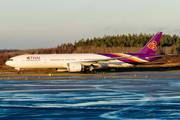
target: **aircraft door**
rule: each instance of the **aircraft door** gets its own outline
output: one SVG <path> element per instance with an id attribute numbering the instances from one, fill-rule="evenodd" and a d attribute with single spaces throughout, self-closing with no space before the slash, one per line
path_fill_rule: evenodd
<path id="1" fill-rule="evenodd" d="M 82 61 L 83 60 L 82 57 L 79 57 L 79 61 Z"/>
<path id="2" fill-rule="evenodd" d="M 19 61 L 22 66 L 24 63 L 24 59 L 22 58 L 20 58 L 20 61 Z"/>
<path id="3" fill-rule="evenodd" d="M 48 60 L 45 56 L 44 58 L 43 65 L 45 68 L 47 65 Z"/>

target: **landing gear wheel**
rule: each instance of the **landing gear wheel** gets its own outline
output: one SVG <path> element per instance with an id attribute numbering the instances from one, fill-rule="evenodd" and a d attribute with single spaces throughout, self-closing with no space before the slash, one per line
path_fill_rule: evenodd
<path id="1" fill-rule="evenodd" d="M 89 71 L 86 73 L 95 74 L 96 74 L 96 71 Z"/>
<path id="2" fill-rule="evenodd" d="M 16 73 L 19 75 L 22 73 L 19 71 Z"/>

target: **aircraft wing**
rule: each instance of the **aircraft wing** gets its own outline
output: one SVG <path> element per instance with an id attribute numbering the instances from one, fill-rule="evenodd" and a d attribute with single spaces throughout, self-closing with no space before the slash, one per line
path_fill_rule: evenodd
<path id="1" fill-rule="evenodd" d="M 132 56 L 127 56 L 129 57 L 118 57 L 112 58 L 102 59 L 94 60 L 86 61 L 82 61 L 82 63 L 97 63 L 95 64 L 105 62 L 112 60 L 116 60 L 123 59 L 131 57 Z"/>

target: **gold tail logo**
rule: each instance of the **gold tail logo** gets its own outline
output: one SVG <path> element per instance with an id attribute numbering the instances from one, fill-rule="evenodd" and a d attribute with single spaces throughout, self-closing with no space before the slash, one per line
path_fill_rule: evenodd
<path id="1" fill-rule="evenodd" d="M 157 42 L 155 41 L 150 42 L 148 45 L 147 45 L 149 49 L 153 49 L 151 50 L 155 51 L 157 50 Z"/>

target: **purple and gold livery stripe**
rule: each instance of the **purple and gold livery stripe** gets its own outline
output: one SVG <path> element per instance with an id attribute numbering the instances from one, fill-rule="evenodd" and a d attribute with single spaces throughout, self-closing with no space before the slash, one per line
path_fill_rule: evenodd
<path id="1" fill-rule="evenodd" d="M 129 57 L 124 59 L 118 60 L 120 61 L 132 63 L 132 62 L 136 62 L 140 63 L 143 62 L 147 62 L 147 61 L 140 58 L 135 57 L 135 56 L 130 57 L 128 56 L 132 56 L 127 54 L 111 53 L 98 53 L 98 55 L 101 55 L 112 58 L 118 57 Z"/>

